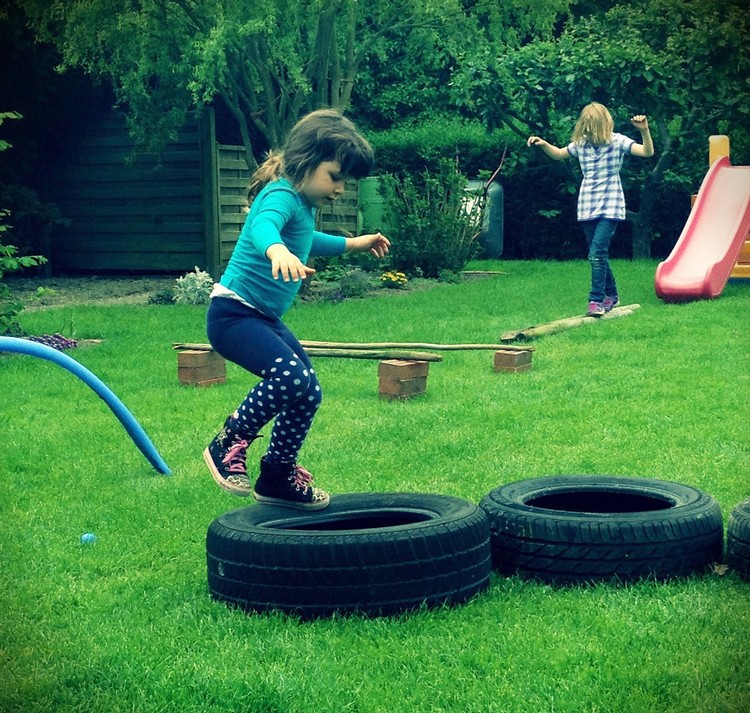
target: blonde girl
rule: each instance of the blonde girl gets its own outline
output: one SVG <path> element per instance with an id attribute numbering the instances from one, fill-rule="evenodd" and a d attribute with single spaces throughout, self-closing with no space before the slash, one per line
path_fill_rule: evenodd
<path id="1" fill-rule="evenodd" d="M 614 131 L 614 122 L 607 108 L 600 103 L 594 102 L 584 107 L 574 128 L 569 145 L 561 149 L 537 136 L 530 136 L 526 145 L 539 147 L 553 160 L 562 160 L 572 156 L 578 158 L 583 175 L 578 198 L 577 217 L 583 229 L 589 249 L 588 258 L 591 265 L 591 285 L 588 302 L 587 315 L 601 316 L 618 304 L 619 298 L 616 282 L 609 263 L 609 247 L 618 223 L 626 218 L 625 200 L 620 178 L 620 172 L 625 155 L 651 157 L 655 153 L 646 115 L 636 115 L 631 118 L 631 124 L 641 133 L 641 143 Z"/>

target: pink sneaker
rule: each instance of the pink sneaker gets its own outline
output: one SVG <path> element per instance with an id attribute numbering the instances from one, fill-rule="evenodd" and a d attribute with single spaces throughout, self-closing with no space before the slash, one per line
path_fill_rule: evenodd
<path id="1" fill-rule="evenodd" d="M 603 316 L 606 312 L 604 305 L 602 303 L 594 301 L 589 301 L 588 307 L 586 315 L 589 316 Z"/>
<path id="2" fill-rule="evenodd" d="M 615 307 L 619 304 L 619 297 L 616 295 L 612 296 L 605 296 L 603 303 L 603 305 L 605 312 L 609 312 Z"/>

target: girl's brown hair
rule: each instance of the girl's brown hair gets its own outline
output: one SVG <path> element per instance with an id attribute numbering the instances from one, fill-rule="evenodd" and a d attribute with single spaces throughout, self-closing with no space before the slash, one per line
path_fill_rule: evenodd
<path id="1" fill-rule="evenodd" d="M 597 102 L 592 102 L 584 107 L 581 112 L 572 134 L 571 141 L 575 143 L 590 143 L 595 146 L 601 146 L 610 142 L 614 128 L 614 122 L 609 112 L 605 106 Z"/>
<path id="2" fill-rule="evenodd" d="M 372 148 L 352 122 L 333 109 L 321 109 L 308 114 L 298 121 L 290 132 L 282 151 L 272 151 L 254 173 L 247 190 L 249 204 L 266 184 L 284 176 L 295 186 L 299 186 L 308 174 L 316 169 L 319 164 L 325 161 L 338 161 L 341 166 L 341 173 L 348 178 L 360 179 L 368 175 L 375 159 Z"/>

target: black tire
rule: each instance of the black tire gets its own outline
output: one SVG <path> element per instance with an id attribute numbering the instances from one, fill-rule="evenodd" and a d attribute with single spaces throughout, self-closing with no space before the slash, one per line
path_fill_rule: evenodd
<path id="1" fill-rule="evenodd" d="M 712 563 L 721 561 L 723 546 L 723 524 L 720 508 L 712 497 L 696 488 L 671 482 L 650 479 L 592 475 L 561 475 L 535 478 L 505 485 L 490 492 L 480 503 L 490 520 L 493 567 L 505 575 L 518 574 L 550 583 L 567 584 L 607 581 L 631 581 L 648 577 L 659 579 L 688 575 L 708 569 Z"/>
<path id="2" fill-rule="evenodd" d="M 734 507 L 728 520 L 727 531 L 727 564 L 733 570 L 744 580 L 750 581 L 750 498 Z"/>
<path id="3" fill-rule="evenodd" d="M 357 612 L 370 616 L 389 615 L 417 608 L 462 603 L 489 586 L 491 567 L 488 520 L 484 511 L 466 500 L 442 495 L 398 493 L 388 494 L 365 493 L 333 496 L 326 510 L 307 512 L 267 505 L 246 507 L 226 513 L 212 522 L 207 532 L 207 562 L 209 590 L 213 598 L 250 611 L 278 610 L 307 618 Z"/>

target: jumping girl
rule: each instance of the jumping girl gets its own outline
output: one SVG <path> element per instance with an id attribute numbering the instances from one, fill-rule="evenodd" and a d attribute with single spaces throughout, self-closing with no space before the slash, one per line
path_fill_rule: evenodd
<path id="1" fill-rule="evenodd" d="M 212 347 L 221 355 L 260 378 L 204 452 L 204 459 L 217 485 L 238 496 L 253 494 L 256 501 L 306 509 L 319 509 L 328 506 L 329 494 L 314 486 L 311 473 L 295 462 L 321 402 L 321 389 L 314 369 L 302 346 L 280 319 L 294 300 L 304 278 L 316 271 L 305 264 L 311 255 L 336 255 L 351 251 L 368 251 L 380 258 L 388 252 L 390 241 L 379 233 L 350 238 L 330 235 L 314 230 L 315 211 L 331 203 L 343 193 L 346 178 L 361 179 L 369 173 L 373 164 L 373 149 L 350 121 L 336 111 L 324 109 L 307 114 L 292 129 L 281 153 L 272 153 L 254 174 L 248 193 L 250 210 L 226 270 L 212 292 L 207 318 L 207 334 Z M 261 427 L 274 420 L 266 453 L 260 460 L 260 473 L 251 489 L 246 462 L 247 447 L 260 436 Z"/>

